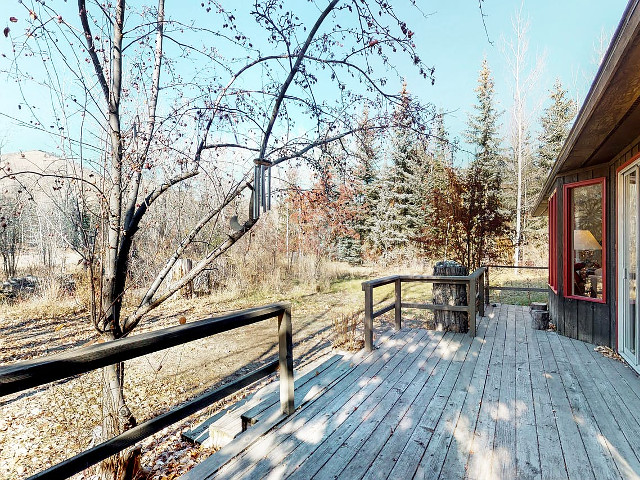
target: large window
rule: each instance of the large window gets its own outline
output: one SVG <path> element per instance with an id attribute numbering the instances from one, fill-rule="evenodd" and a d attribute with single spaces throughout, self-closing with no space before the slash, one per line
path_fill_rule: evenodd
<path id="1" fill-rule="evenodd" d="M 575 297 L 600 302 L 605 302 L 606 288 L 605 256 L 606 252 L 605 211 L 605 178 L 601 178 L 565 185 L 564 190 L 565 219 L 564 224 L 566 229 L 564 237 L 565 249 L 564 265 L 565 281 L 564 296 Z"/>
<path id="2" fill-rule="evenodd" d="M 557 265 L 558 251 L 557 218 L 557 192 L 554 192 L 549 199 L 548 208 L 548 230 L 549 246 L 548 269 L 549 277 L 548 279 L 549 285 L 556 294 L 558 291 L 558 273 Z"/>

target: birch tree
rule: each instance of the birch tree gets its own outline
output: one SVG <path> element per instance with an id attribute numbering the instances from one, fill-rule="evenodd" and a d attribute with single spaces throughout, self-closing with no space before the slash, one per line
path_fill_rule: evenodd
<path id="1" fill-rule="evenodd" d="M 513 265 L 519 266 L 522 256 L 524 223 L 524 200 L 527 194 L 524 178 L 525 172 L 531 161 L 530 136 L 529 132 L 531 115 L 528 107 L 529 95 L 534 89 L 542 68 L 542 63 L 540 59 L 532 68 L 528 63 L 528 38 L 529 22 L 523 16 L 523 2 L 512 20 L 514 39 L 506 43 L 505 54 L 512 76 L 513 103 L 511 115 L 511 145 L 515 186 L 515 214 L 513 242 L 514 246 Z"/>

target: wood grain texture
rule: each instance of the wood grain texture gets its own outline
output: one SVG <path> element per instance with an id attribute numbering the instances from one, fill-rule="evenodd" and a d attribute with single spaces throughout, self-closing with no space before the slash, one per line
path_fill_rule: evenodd
<path id="1" fill-rule="evenodd" d="M 487 308 L 487 315 L 478 321 L 478 336 L 405 329 L 387 335 L 372 352 L 337 360 L 328 371 L 345 363 L 350 367 L 333 385 L 287 418 L 282 418 L 271 427 L 252 432 L 262 421 L 230 443 L 243 442 L 233 455 L 215 463 L 215 454 L 199 466 L 195 478 L 394 479 L 400 478 L 539 479 L 640 479 L 640 377 L 623 364 L 594 352 L 592 345 L 551 332 L 531 329 L 530 311 L 525 307 L 502 305 Z"/>

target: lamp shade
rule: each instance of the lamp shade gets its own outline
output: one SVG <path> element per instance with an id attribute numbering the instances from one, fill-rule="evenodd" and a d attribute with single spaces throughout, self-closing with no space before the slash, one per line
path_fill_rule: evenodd
<path id="1" fill-rule="evenodd" d="M 588 230 L 574 230 L 573 249 L 577 251 L 594 250 L 601 250 L 602 246 L 598 242 L 592 233 Z"/>

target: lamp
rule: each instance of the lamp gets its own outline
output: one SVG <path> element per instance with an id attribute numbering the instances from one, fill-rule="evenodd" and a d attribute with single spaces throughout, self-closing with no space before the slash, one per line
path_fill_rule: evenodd
<path id="1" fill-rule="evenodd" d="M 577 251 L 596 250 L 602 250 L 602 246 L 598 242 L 590 230 L 574 230 L 573 249 Z"/>
<path id="2" fill-rule="evenodd" d="M 602 247 L 591 232 L 590 230 L 574 230 L 573 247 L 576 256 L 575 259 L 576 264 L 583 262 L 585 258 L 585 252 L 602 250 Z M 590 258 L 590 255 L 586 256 Z"/>

